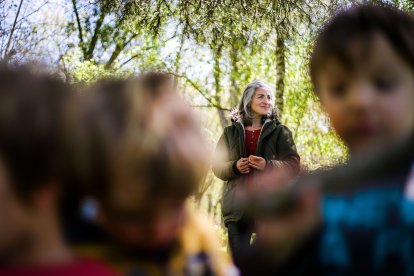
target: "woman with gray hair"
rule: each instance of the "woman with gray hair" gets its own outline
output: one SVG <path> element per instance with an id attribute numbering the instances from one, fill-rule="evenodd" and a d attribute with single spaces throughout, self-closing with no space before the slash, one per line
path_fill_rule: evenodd
<path id="1" fill-rule="evenodd" d="M 295 174 L 300 170 L 300 158 L 297 152 L 290 130 L 279 122 L 274 106 L 273 108 L 274 97 L 269 86 L 262 81 L 256 80 L 249 84 L 244 91 L 239 106 L 232 114 L 232 125 L 225 128 L 224 132 L 218 142 L 212 169 L 216 176 L 226 182 L 223 190 L 222 203 L 222 212 L 224 223 L 227 227 L 229 244 L 235 264 L 240 267 L 240 257 L 249 247 L 254 225 L 253 219 L 244 214 L 244 210 L 238 202 L 240 195 L 247 193 L 253 184 L 254 175 L 268 168 L 274 168 L 283 169 Z"/>

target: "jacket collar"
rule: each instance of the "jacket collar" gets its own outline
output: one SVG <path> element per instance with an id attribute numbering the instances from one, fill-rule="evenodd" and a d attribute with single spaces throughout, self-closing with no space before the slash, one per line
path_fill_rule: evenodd
<path id="1" fill-rule="evenodd" d="M 280 124 L 278 120 L 276 119 L 267 118 L 263 124 L 260 136 L 258 143 L 259 143 L 267 136 L 274 131 L 279 124 Z"/>
<path id="2" fill-rule="evenodd" d="M 241 118 L 238 118 L 234 123 L 235 125 L 240 127 L 241 126 L 244 131 L 245 128 Z"/>
<path id="3" fill-rule="evenodd" d="M 245 138 L 245 128 L 243 123 L 240 117 L 239 119 L 236 119 L 238 120 L 234 122 L 234 124 L 236 127 L 240 132 L 240 134 L 243 138 L 244 140 Z"/>
<path id="4" fill-rule="evenodd" d="M 276 118 L 266 118 L 262 126 L 259 143 L 264 137 L 265 137 L 271 133 L 280 123 Z M 242 136 L 245 138 L 245 128 L 241 118 L 238 118 L 234 123 L 236 127 L 240 130 Z"/>

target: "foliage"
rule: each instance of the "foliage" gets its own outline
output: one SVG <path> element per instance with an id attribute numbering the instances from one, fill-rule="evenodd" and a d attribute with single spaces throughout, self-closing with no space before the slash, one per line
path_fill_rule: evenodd
<path id="1" fill-rule="evenodd" d="M 287 107 L 284 114 L 283 122 L 293 130 L 295 140 L 303 162 L 309 169 L 314 169 L 320 166 L 330 166 L 344 161 L 347 156 L 347 152 L 345 147 L 340 141 L 331 128 L 328 119 L 322 110 L 317 98 L 313 90 L 308 71 L 307 61 L 309 54 L 311 43 L 311 38 L 302 36 L 292 40 L 289 44 L 289 55 L 286 73 L 286 90 L 284 102 Z"/>
<path id="2" fill-rule="evenodd" d="M 22 62 L 34 56 L 39 56 L 39 52 L 46 49 L 39 49 L 39 44 L 47 37 L 50 31 L 49 25 L 50 21 L 46 18 L 40 22 L 33 20 L 35 17 L 40 15 L 47 7 L 50 1 L 38 1 L 35 3 L 28 1 L 21 0 L 19 1 L 0 1 L 0 60 L 4 62 Z"/>

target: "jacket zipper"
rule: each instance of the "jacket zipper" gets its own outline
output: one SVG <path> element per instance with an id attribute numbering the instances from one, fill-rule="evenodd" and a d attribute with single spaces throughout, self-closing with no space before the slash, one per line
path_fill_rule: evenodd
<path id="1" fill-rule="evenodd" d="M 257 153 L 259 149 L 259 144 L 261 144 L 260 141 L 260 139 L 262 135 L 264 128 L 267 124 L 271 122 L 271 121 L 266 120 L 266 121 L 263 125 L 260 132 L 258 140 L 258 144 L 257 145 L 255 154 L 257 154 Z"/>
<path id="2" fill-rule="evenodd" d="M 247 152 L 245 144 L 246 138 L 245 128 L 243 124 L 244 123 L 240 123 L 242 127 L 243 131 L 242 142 L 244 143 L 242 143 L 244 151 L 243 152 L 243 156 L 247 157 L 246 154 L 247 156 Z"/>

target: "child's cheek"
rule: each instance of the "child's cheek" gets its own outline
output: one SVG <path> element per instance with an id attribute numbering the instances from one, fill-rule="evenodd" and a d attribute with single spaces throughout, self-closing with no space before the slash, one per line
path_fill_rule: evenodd
<path id="1" fill-rule="evenodd" d="M 331 125 L 334 129 L 336 133 L 340 136 L 341 139 L 346 140 L 347 138 L 347 119 L 350 119 L 345 115 L 347 115 L 344 108 L 344 105 L 339 102 L 335 101 L 331 99 L 327 99 L 323 101 L 323 106 L 328 117 Z M 344 141 L 347 142 L 349 141 Z"/>
<path id="2" fill-rule="evenodd" d="M 383 98 L 381 102 L 381 115 L 384 125 L 384 132 L 386 132 L 387 137 L 391 139 L 406 135 L 413 132 L 414 128 L 414 90 L 402 89 L 398 91 L 396 91 L 388 96 Z"/>

